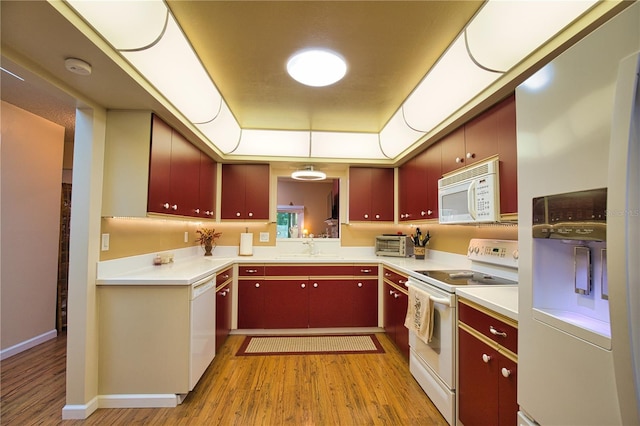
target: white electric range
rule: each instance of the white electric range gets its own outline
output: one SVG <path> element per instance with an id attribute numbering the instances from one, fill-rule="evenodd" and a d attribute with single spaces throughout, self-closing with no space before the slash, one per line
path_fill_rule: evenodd
<path id="1" fill-rule="evenodd" d="M 471 262 L 471 268 L 467 270 L 441 270 L 435 271 L 421 270 L 411 275 L 407 282 L 407 287 L 416 287 L 429 295 L 434 308 L 433 323 L 433 336 L 429 343 L 425 342 L 410 329 L 409 333 L 410 353 L 410 370 L 417 381 L 451 426 L 456 423 L 455 390 L 456 385 L 455 364 L 457 350 L 456 327 L 456 288 L 460 287 L 517 285 L 518 267 L 518 241 L 477 239 L 472 239 L 469 244 L 467 256 Z"/>

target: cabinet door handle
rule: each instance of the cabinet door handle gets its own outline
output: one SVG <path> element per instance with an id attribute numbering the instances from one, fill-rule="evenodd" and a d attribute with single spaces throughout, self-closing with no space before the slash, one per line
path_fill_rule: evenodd
<path id="1" fill-rule="evenodd" d="M 164 209 L 169 209 L 170 206 L 169 203 L 164 203 L 163 206 Z"/>
<path id="2" fill-rule="evenodd" d="M 363 284 L 362 282 L 358 282 L 357 286 L 360 288 L 364 285 Z"/>
<path id="3" fill-rule="evenodd" d="M 401 279 L 399 279 L 398 282 L 399 284 L 403 284 L 407 282 L 406 281 Z"/>
<path id="4" fill-rule="evenodd" d="M 307 284 L 303 283 L 299 286 L 304 289 L 306 286 L 306 285 Z"/>
<path id="5" fill-rule="evenodd" d="M 171 206 L 171 209 L 175 211 L 178 209 L 178 206 L 175 204 Z"/>
<path id="6" fill-rule="evenodd" d="M 491 356 L 487 355 L 488 354 L 483 354 L 482 357 L 483 362 L 487 363 L 491 360 Z"/>
<path id="7" fill-rule="evenodd" d="M 255 286 L 257 288 L 261 287 L 260 286 L 260 283 L 256 283 Z"/>
<path id="8" fill-rule="evenodd" d="M 380 219 L 380 215 L 378 214 L 376 214 L 375 217 L 376 219 Z"/>
<path id="9" fill-rule="evenodd" d="M 470 152 L 468 152 L 467 154 L 466 152 L 466 157 L 467 159 L 471 159 L 475 158 L 475 154 Z"/>
<path id="10" fill-rule="evenodd" d="M 236 217 L 240 217 L 241 215 L 240 211 L 239 213 L 238 211 L 236 214 Z"/>
<path id="11" fill-rule="evenodd" d="M 359 272 L 364 273 L 370 273 L 373 271 L 370 269 L 361 269 L 361 271 Z"/>
<path id="12" fill-rule="evenodd" d="M 255 269 L 248 269 L 244 272 L 249 273 L 256 273 L 259 272 Z"/>
<path id="13" fill-rule="evenodd" d="M 511 371 L 506 368 L 503 367 L 501 370 L 501 373 L 503 377 L 507 378 L 511 375 Z"/>
<path id="14" fill-rule="evenodd" d="M 464 162 L 464 158 L 459 157 L 458 156 L 455 160 L 456 163 L 460 163 Z"/>
<path id="15" fill-rule="evenodd" d="M 369 215 L 368 214 L 364 214 L 364 218 L 367 219 L 368 219 Z"/>
<path id="16" fill-rule="evenodd" d="M 393 275 L 390 273 L 385 272 L 385 277 L 389 277 Z"/>
<path id="17" fill-rule="evenodd" d="M 253 213 L 251 212 L 249 212 L 248 215 L 249 217 L 253 217 Z"/>
<path id="18" fill-rule="evenodd" d="M 393 295 L 394 293 L 393 289 L 392 291 L 391 289 L 389 292 L 389 295 Z"/>
<path id="19" fill-rule="evenodd" d="M 196 208 L 195 211 L 196 214 L 199 214 L 200 213 L 200 209 L 198 208 Z"/>
<path id="20" fill-rule="evenodd" d="M 318 287 L 318 283 L 317 282 L 313 284 L 313 287 L 316 288 Z"/>
<path id="21" fill-rule="evenodd" d="M 501 332 L 496 329 L 492 326 L 490 326 L 490 330 L 489 330 L 492 335 L 503 337 L 507 337 L 507 335 L 505 332 Z"/>

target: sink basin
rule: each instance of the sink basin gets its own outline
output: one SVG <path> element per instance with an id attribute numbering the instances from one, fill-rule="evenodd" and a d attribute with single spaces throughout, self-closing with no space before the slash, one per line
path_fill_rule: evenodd
<path id="1" fill-rule="evenodd" d="M 321 253 L 317 254 L 313 254 L 313 255 L 305 253 L 291 253 L 287 254 L 282 254 L 275 257 L 277 259 L 341 259 L 342 257 L 336 254 Z"/>

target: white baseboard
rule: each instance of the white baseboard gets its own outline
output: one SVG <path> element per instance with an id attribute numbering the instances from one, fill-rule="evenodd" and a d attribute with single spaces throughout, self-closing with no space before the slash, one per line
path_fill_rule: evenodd
<path id="1" fill-rule="evenodd" d="M 86 419 L 95 411 L 99 408 L 169 408 L 176 407 L 181 401 L 181 395 L 171 394 L 118 394 L 116 395 L 101 395 L 94 398 L 86 404 L 72 405 L 68 404 L 63 407 L 62 416 L 62 420 Z"/>
<path id="2" fill-rule="evenodd" d="M 99 408 L 167 408 L 176 407 L 178 404 L 178 396 L 175 394 L 116 394 L 112 395 L 102 395 L 98 396 L 99 404 Z"/>
<path id="3" fill-rule="evenodd" d="M 98 398 L 95 397 L 86 404 L 80 405 L 74 405 L 68 404 L 63 407 L 62 412 L 62 419 L 67 420 L 86 419 L 94 412 L 99 408 L 98 402 Z"/>
<path id="4" fill-rule="evenodd" d="M 5 360 L 5 359 L 24 351 L 36 346 L 48 340 L 55 338 L 57 335 L 57 330 L 54 329 L 37 336 L 0 351 L 0 360 Z"/>

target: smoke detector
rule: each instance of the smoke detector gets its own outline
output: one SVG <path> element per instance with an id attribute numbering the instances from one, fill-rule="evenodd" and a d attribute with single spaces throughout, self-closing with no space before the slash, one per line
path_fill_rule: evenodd
<path id="1" fill-rule="evenodd" d="M 92 68 L 90 64 L 82 60 L 75 58 L 66 58 L 65 61 L 65 68 L 69 71 L 76 74 L 81 75 L 90 75 L 92 71 Z"/>

